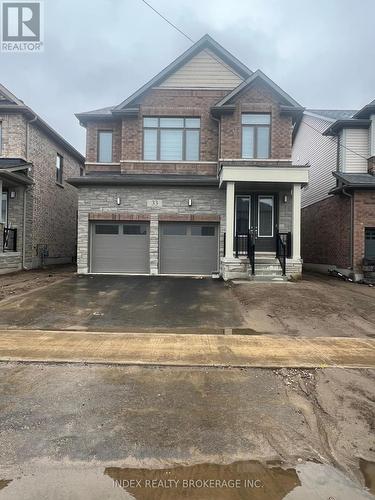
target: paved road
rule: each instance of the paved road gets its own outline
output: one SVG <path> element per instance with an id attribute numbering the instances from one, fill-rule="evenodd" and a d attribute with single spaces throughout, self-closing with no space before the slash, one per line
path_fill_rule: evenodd
<path id="1" fill-rule="evenodd" d="M 354 368 L 368 368 L 375 367 L 375 340 L 337 337 L 296 338 L 277 336 L 216 335 L 184 334 L 102 333 L 21 330 L 19 331 L 0 331 L 0 361 L 22 361 L 92 363 L 114 363 L 132 365 L 200 366 L 271 367 L 325 367 L 330 366 Z"/>

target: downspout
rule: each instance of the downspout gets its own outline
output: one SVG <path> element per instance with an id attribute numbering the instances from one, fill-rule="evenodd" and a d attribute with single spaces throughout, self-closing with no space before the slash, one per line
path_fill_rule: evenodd
<path id="1" fill-rule="evenodd" d="M 218 164 L 218 168 L 217 173 L 219 177 L 219 168 L 220 170 L 219 162 L 221 155 L 221 120 L 211 115 L 211 118 L 218 123 L 218 147 L 217 154 Z"/>
<path id="2" fill-rule="evenodd" d="M 27 204 L 27 196 L 28 188 L 24 186 L 23 195 L 23 222 L 22 243 L 22 266 L 23 270 L 27 270 L 26 263 L 26 257 L 25 253 L 26 247 L 26 226 Z"/>
<path id="3" fill-rule="evenodd" d="M 26 263 L 26 257 L 25 253 L 26 247 L 26 226 L 27 204 L 27 193 L 29 189 L 28 187 L 25 187 L 23 191 L 23 221 L 22 244 L 22 266 L 23 270 L 27 270 Z M 29 161 L 28 154 L 29 156 L 29 125 L 35 122 L 38 118 L 36 114 L 34 114 L 34 117 L 26 123 L 26 152 L 25 150 L 26 156 L 26 161 Z"/>
<path id="4" fill-rule="evenodd" d="M 354 273 L 353 252 L 353 242 L 354 216 L 354 210 L 353 195 L 348 193 L 345 189 L 345 187 L 342 188 L 342 193 L 346 196 L 351 200 L 350 213 L 350 236 L 349 247 L 350 253 L 349 257 L 350 259 L 351 267 Z"/>

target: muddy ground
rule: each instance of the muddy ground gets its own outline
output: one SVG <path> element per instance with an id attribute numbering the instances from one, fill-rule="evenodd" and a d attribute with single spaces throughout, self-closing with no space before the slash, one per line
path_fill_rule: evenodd
<path id="1" fill-rule="evenodd" d="M 298 336 L 348 336 L 375 337 L 375 287 L 342 281 L 332 277 L 305 273 L 302 281 L 295 283 L 269 283 L 231 284 L 233 293 L 241 304 L 244 317 L 245 325 L 258 333 Z"/>
<path id="2" fill-rule="evenodd" d="M 0 499 L 75 498 L 83 499 L 110 498 L 250 498 L 271 500 L 281 498 L 307 499 L 324 498 L 349 499 L 372 498 L 365 485 L 375 494 L 375 370 L 318 369 L 313 370 L 219 369 L 163 368 L 30 364 L 0 364 L 0 467 Z M 231 479 L 258 478 L 262 486 L 255 490 L 226 489 L 221 486 L 213 490 L 190 488 L 183 492 L 164 487 L 157 490 L 131 488 L 126 480 L 201 478 Z M 115 489 L 113 480 L 120 481 Z"/>
<path id="3" fill-rule="evenodd" d="M 29 271 L 23 271 L 2 275 L 0 275 L 0 301 L 28 292 L 32 291 L 57 282 L 72 275 L 75 271 L 75 267 L 70 265 L 66 265 L 62 266 L 49 267 L 48 269 L 41 269 Z"/>

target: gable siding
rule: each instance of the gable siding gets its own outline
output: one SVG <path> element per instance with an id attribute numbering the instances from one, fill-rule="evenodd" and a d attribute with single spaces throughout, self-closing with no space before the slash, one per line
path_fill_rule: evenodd
<path id="1" fill-rule="evenodd" d="M 339 148 L 346 150 L 340 152 L 342 171 L 348 173 L 367 173 L 368 169 L 368 164 L 367 159 L 369 155 L 369 131 L 366 129 L 346 129 L 343 136 L 345 148 Z"/>
<path id="2" fill-rule="evenodd" d="M 303 118 L 293 145 L 292 158 L 294 165 L 310 165 L 309 176 L 309 184 L 302 192 L 302 207 L 306 207 L 329 197 L 328 191 L 336 185 L 335 179 L 331 173 L 336 170 L 337 154 L 337 139 L 329 137 L 323 136 L 322 132 L 329 126 L 330 122 L 323 119 L 309 116 L 305 114 Z"/>
<path id="3" fill-rule="evenodd" d="M 240 76 L 231 69 L 222 61 L 218 62 L 218 57 L 214 55 L 206 49 L 195 56 L 159 85 L 160 88 L 219 88 L 232 89 L 239 85 L 243 80 Z"/>

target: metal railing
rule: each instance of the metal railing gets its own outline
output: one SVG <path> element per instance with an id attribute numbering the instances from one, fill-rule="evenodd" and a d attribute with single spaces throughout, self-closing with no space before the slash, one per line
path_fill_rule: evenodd
<path id="1" fill-rule="evenodd" d="M 3 234 L 3 251 L 16 252 L 17 250 L 17 229 L 15 228 L 6 228 L 5 226 Z"/>
<path id="2" fill-rule="evenodd" d="M 291 254 L 291 232 L 283 233 L 277 232 L 276 237 L 276 256 L 278 259 L 282 268 L 282 273 L 285 277 L 286 273 L 286 260 Z"/>
<path id="3" fill-rule="evenodd" d="M 234 248 L 236 259 L 240 256 L 245 256 L 249 259 L 251 268 L 251 274 L 254 275 L 255 273 L 255 240 L 253 234 L 249 231 L 246 233 L 236 233 L 235 238 L 234 244 Z"/>

